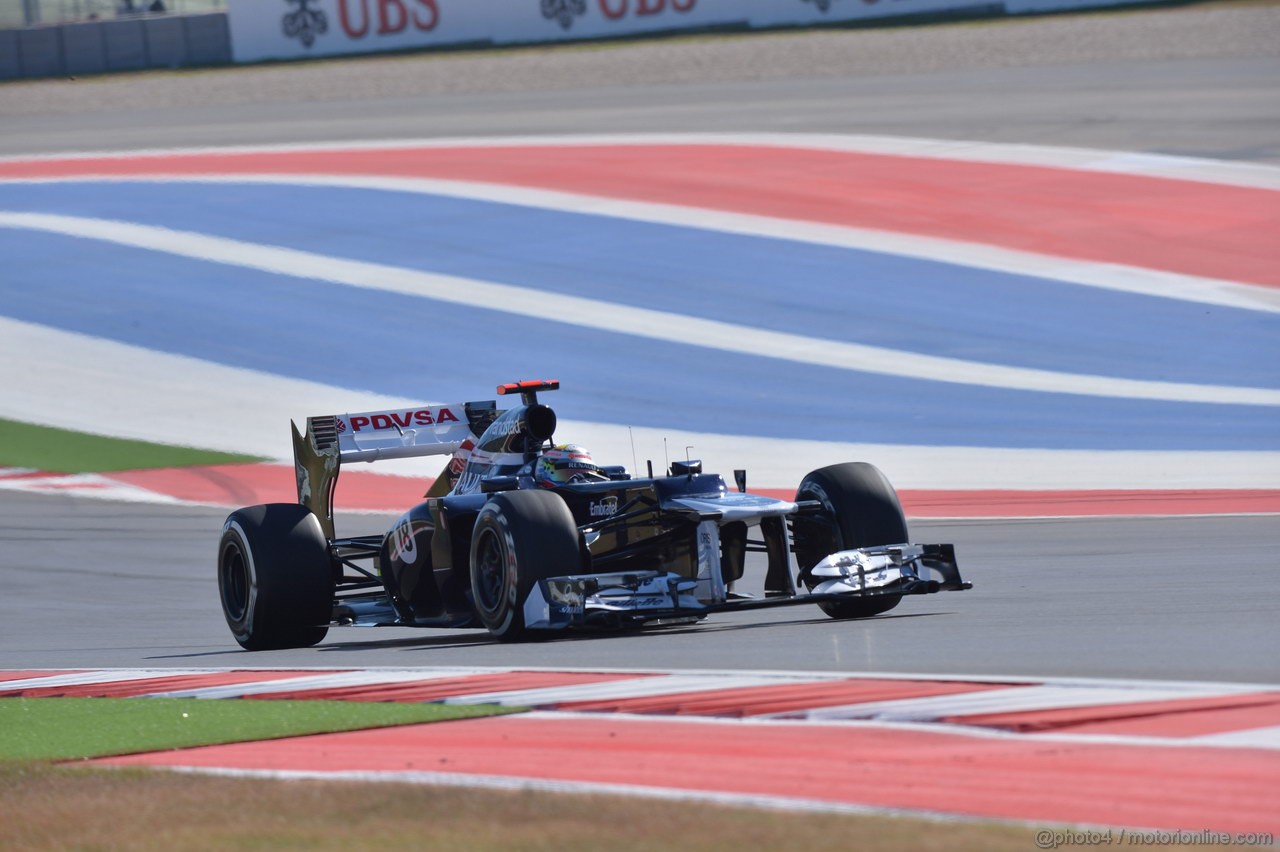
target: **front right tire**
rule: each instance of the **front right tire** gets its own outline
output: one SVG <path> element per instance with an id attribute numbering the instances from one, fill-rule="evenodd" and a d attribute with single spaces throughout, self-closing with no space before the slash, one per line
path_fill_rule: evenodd
<path id="1" fill-rule="evenodd" d="M 865 463 L 845 463 L 814 470 L 803 479 L 797 491 L 796 500 L 817 500 L 824 508 L 818 516 L 798 516 L 794 522 L 796 537 L 795 552 L 805 585 L 811 589 L 816 584 L 809 578 L 808 571 L 822 559 L 837 551 L 877 545 L 901 544 L 909 541 L 905 517 L 896 493 L 884 474 L 872 465 Z M 829 616 L 839 619 L 865 618 L 889 611 L 900 602 L 902 595 L 887 594 L 858 599 L 820 603 L 820 607 Z"/>
<path id="2" fill-rule="evenodd" d="M 572 514 L 562 498 L 549 491 L 522 490 L 495 493 L 480 510 L 473 531 L 470 555 L 470 577 L 475 610 L 490 633 L 501 641 L 516 641 L 531 638 L 538 632 L 527 627 L 523 606 L 530 592 L 540 579 L 576 573 L 581 565 L 578 530 Z"/>

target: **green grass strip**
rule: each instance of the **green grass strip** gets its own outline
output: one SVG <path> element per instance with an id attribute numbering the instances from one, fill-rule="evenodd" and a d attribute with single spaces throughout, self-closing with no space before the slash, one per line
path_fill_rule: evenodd
<path id="1" fill-rule="evenodd" d="M 0 760 L 68 760 L 206 745 L 477 717 L 513 712 L 509 709 L 487 704 L 481 706 L 320 701 L 165 698 L 0 698 Z"/>
<path id="2" fill-rule="evenodd" d="M 243 463 L 261 461 L 258 457 L 100 436 L 0 419 L 0 467 L 20 467 L 52 472 L 85 473 L 216 464 Z"/>

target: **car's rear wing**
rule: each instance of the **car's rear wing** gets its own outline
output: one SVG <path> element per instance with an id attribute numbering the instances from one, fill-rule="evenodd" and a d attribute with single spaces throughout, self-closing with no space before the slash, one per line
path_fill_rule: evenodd
<path id="1" fill-rule="evenodd" d="M 299 502 L 312 510 L 320 520 L 327 536 L 333 539 L 333 495 L 341 465 L 346 463 L 447 454 L 451 454 L 470 438 L 478 438 L 498 414 L 495 400 L 463 403 L 425 405 L 380 411 L 307 417 L 305 433 L 300 433 L 295 422 L 291 424 Z"/>

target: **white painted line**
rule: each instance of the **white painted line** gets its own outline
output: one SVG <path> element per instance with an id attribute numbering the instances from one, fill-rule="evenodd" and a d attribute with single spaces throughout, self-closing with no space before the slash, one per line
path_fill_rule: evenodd
<path id="1" fill-rule="evenodd" d="M 97 240 L 248 269 L 468 306 L 545 320 L 550 315 L 567 324 L 683 345 L 696 340 L 696 345 L 728 352 L 792 361 L 796 363 L 882 375 L 1017 390 L 1114 398 L 1280 407 L 1280 390 L 1148 381 L 1040 370 L 941 357 L 847 342 L 819 339 L 525 288 L 327 256 L 319 254 L 125 222 L 46 214 L 0 212 L 0 227 L 27 229 Z"/>
<path id="2" fill-rule="evenodd" d="M 430 386 L 423 385 L 423 399 L 398 398 L 235 368 L 0 317 L 0 417 L 104 435 L 256 455 L 292 464 L 288 421 L 304 422 L 306 416 L 346 411 L 381 410 L 431 401 Z M 898 489 L 1142 489 L 1280 488 L 1280 452 L 1215 452 L 1050 450 L 919 446 L 787 439 L 787 453 L 777 453 L 777 438 L 708 433 L 564 420 L 556 434 L 591 448 L 596 458 L 630 463 L 633 436 L 638 460 L 664 458 L 664 446 L 693 446 L 708 470 L 748 469 L 750 488 L 794 488 L 808 471 L 839 461 L 866 460 L 878 465 Z M 358 466 L 358 470 L 434 478 L 442 466 L 437 459 L 413 459 Z M 42 382 L 29 381 L 32 363 L 40 364 Z"/>
<path id="3" fill-rule="evenodd" d="M 351 188 L 436 195 L 656 224 L 846 248 L 926 260 L 1101 289 L 1247 310 L 1280 313 L 1280 289 L 1111 263 L 1103 263 L 1003 248 L 991 245 L 865 228 L 858 228 L 692 207 L 615 199 L 580 194 L 474 182 L 372 176 L 226 174 L 199 176 L 168 174 L 160 171 L 142 176 L 97 175 L 84 177 L 17 180 L 0 179 L 0 183 L 153 182 L 200 184 L 249 184 Z"/>
<path id="4" fill-rule="evenodd" d="M 728 793 L 678 788 L 664 788 L 611 783 L 562 781 L 518 776 L 500 776 L 411 771 L 391 772 L 283 770 L 250 770 L 226 767 L 156 766 L 151 768 L 182 773 L 240 778 L 260 778 L 286 780 L 348 781 L 456 786 L 468 788 L 514 791 L 530 791 L 595 795 L 603 794 L 685 802 L 704 802 L 716 805 L 786 811 L 910 817 L 950 823 L 979 822 L 1012 822 L 992 817 L 977 817 L 926 810 L 902 809 L 792 797 Z M 1051 823 L 1036 822 L 1037 827 Z"/>
<path id="5" fill-rule="evenodd" d="M 225 367 L 199 359 L 165 353 L 0 317 L 0 389 L 0 416 L 93 433 L 245 453 L 292 461 L 288 422 L 293 417 L 301 422 L 309 415 L 350 410 L 375 410 L 415 401 L 279 377 L 257 371 Z M 40 364 L 41 382 L 30 381 L 31 364 Z"/>

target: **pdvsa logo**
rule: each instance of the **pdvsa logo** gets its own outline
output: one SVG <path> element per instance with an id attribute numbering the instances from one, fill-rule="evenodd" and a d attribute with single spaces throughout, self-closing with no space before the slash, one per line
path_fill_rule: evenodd
<path id="1" fill-rule="evenodd" d="M 350 426 L 354 433 L 369 428 L 373 430 L 399 429 L 417 426 L 441 425 L 452 422 L 459 422 L 459 418 L 446 407 L 434 413 L 431 409 L 422 409 L 407 411 L 392 411 L 364 416 L 351 416 Z"/>

